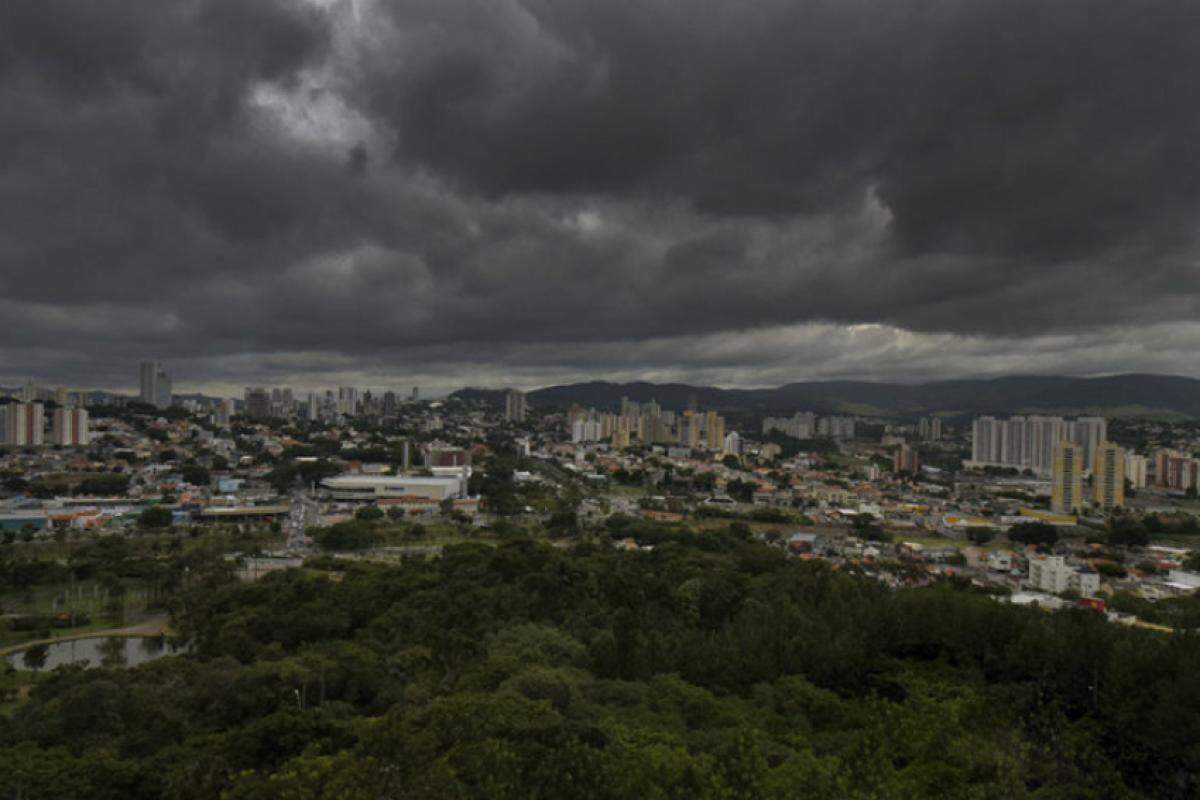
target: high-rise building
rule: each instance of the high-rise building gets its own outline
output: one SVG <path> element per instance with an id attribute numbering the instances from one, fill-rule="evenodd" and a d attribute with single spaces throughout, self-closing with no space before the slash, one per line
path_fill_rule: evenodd
<path id="1" fill-rule="evenodd" d="M 411 394 L 411 401 L 416 403 L 419 399 L 419 386 L 413 386 Z"/>
<path id="2" fill-rule="evenodd" d="M 678 443 L 683 446 L 688 448 L 695 449 L 699 447 L 700 439 L 700 424 L 701 418 L 692 409 L 684 412 L 680 420 L 678 436 Z"/>
<path id="3" fill-rule="evenodd" d="M 525 419 L 527 410 L 526 397 L 525 393 L 511 388 L 506 394 L 505 401 L 505 411 L 506 417 L 510 422 L 522 423 Z"/>
<path id="4" fill-rule="evenodd" d="M 790 418 L 784 418 L 766 417 L 763 422 L 763 435 L 778 431 L 793 438 L 805 440 L 815 438 L 817 431 L 817 418 L 815 414 L 802 412 L 798 412 Z"/>
<path id="5" fill-rule="evenodd" d="M 1185 453 L 1168 449 L 1161 449 L 1154 452 L 1153 460 L 1155 475 L 1155 483 L 1159 486 L 1169 489 L 1185 491 L 1200 484 L 1200 461 Z"/>
<path id="6" fill-rule="evenodd" d="M 139 398 L 144 404 L 155 405 L 158 397 L 157 386 L 157 378 L 161 368 L 157 361 L 143 361 L 140 366 L 140 393 Z"/>
<path id="7" fill-rule="evenodd" d="M 158 361 L 142 361 L 140 367 L 140 391 L 139 400 L 160 409 L 170 407 L 172 403 L 172 383 L 169 375 Z"/>
<path id="8" fill-rule="evenodd" d="M 893 462 L 893 472 L 915 474 L 920 471 L 920 462 L 917 450 L 908 444 L 901 444 L 894 455 Z"/>
<path id="9" fill-rule="evenodd" d="M 1145 488 L 1148 484 L 1148 469 L 1149 461 L 1147 457 L 1126 451 L 1125 458 L 1125 474 L 1133 489 L 1140 489 Z"/>
<path id="10" fill-rule="evenodd" d="M 3 436 L 3 444 L 20 447 L 44 445 L 44 406 L 40 403 L 15 403 L 0 407 L 3 417 L 1 429 Z"/>
<path id="11" fill-rule="evenodd" d="M 214 409 L 213 416 L 215 424 L 222 426 L 229 426 L 234 412 L 234 400 L 227 398 L 218 401 Z"/>
<path id="12" fill-rule="evenodd" d="M 61 446 L 86 446 L 90 443 L 89 422 L 89 415 L 87 409 L 68 407 L 55 408 L 52 417 L 52 443 Z"/>
<path id="13" fill-rule="evenodd" d="M 705 413 L 704 422 L 704 430 L 707 449 L 711 451 L 723 450 L 725 435 L 725 419 L 715 411 L 710 410 Z"/>
<path id="14" fill-rule="evenodd" d="M 1053 511 L 1067 514 L 1076 513 L 1083 505 L 1082 477 L 1084 466 L 1082 459 L 1082 448 L 1073 442 L 1061 440 L 1054 447 L 1054 457 L 1052 475 L 1052 499 L 1051 506 Z"/>
<path id="15" fill-rule="evenodd" d="M 352 387 L 339 387 L 338 392 L 337 410 L 340 415 L 353 416 L 358 412 L 358 392 L 356 388 Z"/>
<path id="16" fill-rule="evenodd" d="M 974 420 L 972 426 L 972 462 L 979 464 L 997 463 L 999 459 L 999 433 L 998 420 L 990 416 L 981 416 Z"/>
<path id="17" fill-rule="evenodd" d="M 269 417 L 272 409 L 271 396 L 266 389 L 258 387 L 246 387 L 244 394 L 244 412 L 247 417 L 259 419 Z"/>
<path id="18" fill-rule="evenodd" d="M 270 390 L 269 411 L 270 416 L 281 418 L 288 418 L 292 416 L 294 412 L 295 402 L 292 389 L 288 387 L 275 387 Z"/>
<path id="19" fill-rule="evenodd" d="M 1066 424 L 1068 428 L 1066 437 L 1081 446 L 1084 463 L 1091 467 L 1097 449 L 1101 443 L 1107 441 L 1107 423 L 1104 418 L 1096 417 L 1080 417 Z"/>
<path id="20" fill-rule="evenodd" d="M 1055 446 L 1063 440 L 1071 441 L 1081 446 L 1081 463 L 1090 467 L 1092 455 L 1097 445 L 1106 438 L 1106 422 L 1103 418 L 1083 417 L 1068 422 L 1059 416 L 1015 416 L 1006 420 L 998 420 L 987 415 L 975 419 L 973 424 L 972 461 L 977 464 L 1003 466 L 1029 470 L 1039 475 L 1048 475 L 1052 472 Z"/>
<path id="21" fill-rule="evenodd" d="M 1107 511 L 1124 506 L 1125 456 L 1123 449 L 1109 441 L 1101 441 L 1095 446 L 1092 464 L 1093 501 L 1096 506 Z"/>

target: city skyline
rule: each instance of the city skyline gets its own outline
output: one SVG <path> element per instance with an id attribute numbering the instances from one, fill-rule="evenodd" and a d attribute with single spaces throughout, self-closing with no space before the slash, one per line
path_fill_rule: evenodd
<path id="1" fill-rule="evenodd" d="M 423 386 L 536 386 L 602 377 L 749 386 L 821 379 L 919 380 L 1011 374 L 1091 375 L 1138 371 L 1198 376 L 1200 285 L 1196 280 L 1200 91 L 1192 32 L 1200 12 L 1185 4 L 969 2 L 828 4 L 799 0 L 713 6 L 700 15 L 684 3 L 645 4 L 371 0 L 226 3 L 10 4 L 0 11 L 7 152 L 0 201 L 10 223 L 0 235 L 4 380 L 114 386 L 125 364 L 155 357 L 194 390 L 252 384 L 383 385 L 398 371 Z"/>

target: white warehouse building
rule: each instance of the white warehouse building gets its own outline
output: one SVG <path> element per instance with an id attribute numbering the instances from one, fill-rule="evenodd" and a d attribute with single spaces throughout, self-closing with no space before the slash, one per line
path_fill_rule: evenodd
<path id="1" fill-rule="evenodd" d="M 418 497 L 436 501 L 466 497 L 466 479 L 460 470 L 460 474 L 449 476 L 405 476 L 345 474 L 325 479 L 320 484 L 331 493 L 332 499 L 339 501 L 370 501 L 408 497 Z"/>

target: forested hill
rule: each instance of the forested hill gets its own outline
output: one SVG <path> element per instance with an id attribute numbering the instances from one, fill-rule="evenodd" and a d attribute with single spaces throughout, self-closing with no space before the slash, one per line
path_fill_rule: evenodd
<path id="1" fill-rule="evenodd" d="M 674 534 L 651 527 L 617 532 L 658 544 L 651 553 L 592 546 L 569 552 L 529 541 L 448 547 L 442 559 L 389 566 L 329 560 L 240 585 L 215 572 L 197 576 L 178 608 L 177 622 L 194 649 L 190 657 L 164 658 L 134 669 L 61 670 L 43 679 L 0 729 L 0 797 L 210 800 L 325 798 L 620 800 L 647 798 L 777 800 L 1143 798 L 1195 798 L 1200 789 L 1200 638 L 1125 629 L 1090 611 L 1049 613 L 1006 605 L 959 586 L 891 591 L 872 579 L 797 560 L 728 532 Z"/>
<path id="2" fill-rule="evenodd" d="M 1134 414 L 1166 414 L 1200 417 L 1200 380 L 1178 376 L 1134 374 L 1095 378 L 1018 376 L 981 380 L 958 380 L 909 385 L 851 381 L 794 383 L 771 389 L 744 390 L 674 384 L 589 382 L 543 388 L 529 393 L 532 406 L 565 406 L 572 403 L 615 410 L 624 396 L 641 403 L 656 399 L 664 408 L 685 409 L 693 397 L 701 408 L 787 414 L 801 409 L 822 413 L 874 413 L 909 416 L 940 412 L 968 414 L 992 413 L 1003 414 L 1030 412 Z M 467 389 L 457 395 L 502 401 L 501 392 Z"/>

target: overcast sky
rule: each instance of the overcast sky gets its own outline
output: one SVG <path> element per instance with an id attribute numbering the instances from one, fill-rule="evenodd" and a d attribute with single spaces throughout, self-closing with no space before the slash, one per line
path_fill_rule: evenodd
<path id="1" fill-rule="evenodd" d="M 140 358 L 165 360 L 179 388 L 239 393 L 245 384 L 451 388 L 462 385 L 531 386 L 589 378 L 669 380 L 754 386 L 827 378 L 914 380 L 1019 373 L 1084 375 L 1144 370 L 1200 376 L 1200 4 L 1170 0 L 347 0 L 40 0 L 0 4 L 0 381 L 132 388 Z"/>

